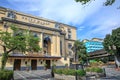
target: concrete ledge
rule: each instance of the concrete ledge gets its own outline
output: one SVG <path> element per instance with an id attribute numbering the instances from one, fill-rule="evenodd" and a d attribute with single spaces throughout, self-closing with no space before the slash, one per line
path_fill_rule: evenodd
<path id="1" fill-rule="evenodd" d="M 55 74 L 55 78 L 57 79 L 64 80 L 76 80 L 75 77 L 76 76 L 69 75 L 59 74 Z M 86 80 L 86 77 L 83 77 L 77 76 L 78 80 Z"/>
<path id="2" fill-rule="evenodd" d="M 90 76 L 94 75 L 96 78 L 105 77 L 105 75 L 106 74 L 102 73 L 91 72 L 87 72 L 87 76 L 88 76 L 92 75 Z"/>

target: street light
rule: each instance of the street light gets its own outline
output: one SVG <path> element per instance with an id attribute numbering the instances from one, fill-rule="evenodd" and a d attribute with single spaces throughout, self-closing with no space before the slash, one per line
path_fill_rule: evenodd
<path id="1" fill-rule="evenodd" d="M 77 51 L 76 47 L 72 47 L 72 49 L 75 53 L 74 59 L 75 63 L 75 70 L 78 70 L 77 69 L 77 64 L 78 60 L 77 56 L 78 57 L 77 55 Z M 76 72 L 75 75 L 75 80 L 79 80 L 77 78 L 77 71 Z"/>

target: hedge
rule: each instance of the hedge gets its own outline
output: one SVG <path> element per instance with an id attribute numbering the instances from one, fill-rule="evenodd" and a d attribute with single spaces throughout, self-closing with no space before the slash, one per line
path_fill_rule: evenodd
<path id="1" fill-rule="evenodd" d="M 86 68 L 86 71 L 89 72 L 93 72 L 102 73 L 103 71 L 103 69 L 98 67 L 89 67 L 91 68 Z"/>
<path id="2" fill-rule="evenodd" d="M 86 72 L 83 70 L 78 70 L 72 69 L 68 69 L 64 68 L 66 69 L 62 68 L 64 69 L 55 69 L 55 71 L 53 71 L 57 74 L 61 74 L 70 75 L 75 75 L 77 73 L 78 76 L 82 76 L 86 75 Z"/>
<path id="3" fill-rule="evenodd" d="M 1 70 L 0 73 L 0 80 L 9 80 L 13 79 L 13 71 L 9 70 Z"/>

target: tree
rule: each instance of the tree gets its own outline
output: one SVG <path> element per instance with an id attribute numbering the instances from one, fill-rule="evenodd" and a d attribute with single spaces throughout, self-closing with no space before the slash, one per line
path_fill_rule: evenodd
<path id="1" fill-rule="evenodd" d="M 104 2 L 104 4 L 106 6 L 112 5 L 115 2 L 115 0 L 106 0 L 106 2 Z M 76 2 L 79 2 L 83 4 L 86 4 L 86 3 L 93 1 L 93 0 L 75 0 Z M 95 0 L 94 0 L 95 1 Z"/>
<path id="2" fill-rule="evenodd" d="M 87 55 L 86 48 L 83 42 L 82 42 L 78 40 L 76 40 L 74 44 L 72 49 L 75 53 L 75 57 L 76 59 L 78 55 L 79 61 L 81 63 L 82 63 L 87 60 Z"/>
<path id="3" fill-rule="evenodd" d="M 112 30 L 112 34 L 110 35 L 111 34 L 106 35 L 106 37 L 104 39 L 104 43 L 103 43 L 105 50 L 112 54 L 117 54 L 115 55 L 120 54 L 119 51 L 120 53 L 120 26 L 119 28 Z M 115 48 L 115 49 L 114 50 L 114 48 Z"/>
<path id="4" fill-rule="evenodd" d="M 118 61 L 116 62 L 120 61 L 119 58 L 120 60 L 120 26 L 119 28 L 112 30 L 112 34 L 110 35 L 111 34 L 106 35 L 106 37 L 104 39 L 104 43 L 103 43 L 105 50 L 109 53 L 114 55 L 115 57 L 115 61 Z"/>
<path id="5" fill-rule="evenodd" d="M 39 42 L 39 38 L 38 37 L 34 37 L 34 35 L 30 32 L 27 30 L 20 30 L 19 27 L 18 29 L 16 25 L 10 25 L 10 27 L 13 32 L 8 32 L 7 30 L 5 31 L 0 31 L 0 46 L 4 47 L 3 48 L 3 51 L 1 63 L 2 63 L 1 66 L 2 71 L 4 68 L 5 68 L 7 60 L 8 60 L 9 54 L 13 52 L 15 50 L 16 50 L 23 53 L 28 52 L 34 51 L 36 52 L 40 51 L 40 47 L 38 43 Z"/>

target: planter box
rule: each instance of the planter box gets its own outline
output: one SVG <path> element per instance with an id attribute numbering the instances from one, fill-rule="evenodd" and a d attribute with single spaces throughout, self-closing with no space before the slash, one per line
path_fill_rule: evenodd
<path id="1" fill-rule="evenodd" d="M 105 77 L 105 74 L 104 73 L 100 73 L 92 72 L 86 72 L 87 75 L 95 75 L 97 77 L 95 78 Z"/>
<path id="2" fill-rule="evenodd" d="M 76 76 L 69 75 L 59 74 L 55 74 L 55 78 L 57 79 L 64 80 L 76 80 L 75 77 Z M 78 80 L 86 80 L 86 78 L 84 77 L 77 76 L 78 78 Z"/>

